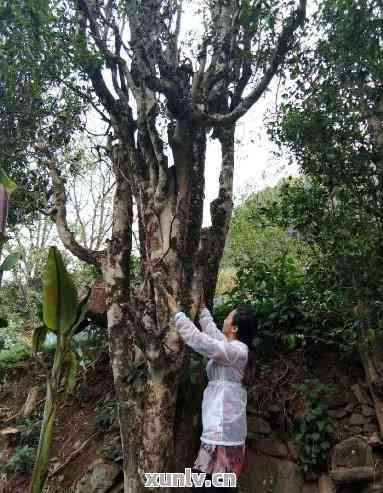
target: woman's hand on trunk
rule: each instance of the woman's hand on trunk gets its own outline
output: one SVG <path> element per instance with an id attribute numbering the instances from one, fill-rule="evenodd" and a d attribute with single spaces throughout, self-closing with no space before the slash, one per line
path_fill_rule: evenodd
<path id="1" fill-rule="evenodd" d="M 176 313 L 180 311 L 178 303 L 175 297 L 175 296 L 172 295 L 168 293 L 166 293 L 166 298 L 169 309 L 172 314 Z"/>

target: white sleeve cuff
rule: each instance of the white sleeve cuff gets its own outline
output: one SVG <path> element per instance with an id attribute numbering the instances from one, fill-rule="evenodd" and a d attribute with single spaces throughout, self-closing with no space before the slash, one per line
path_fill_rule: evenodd
<path id="1" fill-rule="evenodd" d="M 211 319 L 211 315 L 209 310 L 205 307 L 201 309 L 200 310 L 200 317 L 210 317 Z"/>
<path id="2" fill-rule="evenodd" d="M 178 320 L 182 318 L 186 318 L 186 316 L 184 312 L 180 311 L 172 315 L 172 319 L 176 322 Z"/>

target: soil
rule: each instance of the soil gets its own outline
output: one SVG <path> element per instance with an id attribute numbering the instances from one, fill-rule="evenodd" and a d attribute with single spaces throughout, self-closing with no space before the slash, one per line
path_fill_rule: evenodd
<path id="1" fill-rule="evenodd" d="M 104 403 L 114 399 L 113 386 L 113 381 L 107 354 L 101 354 L 95 362 L 84 370 L 80 371 L 74 394 L 67 401 L 62 403 L 57 414 L 52 451 L 52 459 L 49 478 L 44 489 L 48 493 L 69 491 L 71 486 L 83 475 L 97 456 L 97 452 L 104 446 L 105 438 L 110 438 L 111 431 L 103 429 L 95 424 L 95 417 Z M 7 371 L 6 379 L 0 387 L 0 393 L 2 428 L 9 426 L 18 426 L 22 421 L 16 415 L 23 405 L 32 386 L 40 385 L 38 401 L 38 407 L 30 418 L 31 421 L 41 418 L 43 409 L 45 392 L 44 388 L 45 376 L 37 362 L 32 360 L 26 361 L 23 366 Z M 27 493 L 31 474 L 7 473 L 6 485 L 0 493 Z M 12 455 L 18 443 L 8 447 L 8 458 Z M 116 426 L 112 432 L 116 435 Z"/>

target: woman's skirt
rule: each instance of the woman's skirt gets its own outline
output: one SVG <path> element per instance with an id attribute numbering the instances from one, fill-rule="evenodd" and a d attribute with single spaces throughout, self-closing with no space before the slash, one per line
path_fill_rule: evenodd
<path id="1" fill-rule="evenodd" d="M 201 443 L 197 458 L 194 463 L 193 468 L 209 474 L 227 472 L 235 472 L 238 481 L 240 473 L 244 464 L 246 447 L 245 444 L 235 446 L 231 446 L 210 444 L 201 441 Z"/>

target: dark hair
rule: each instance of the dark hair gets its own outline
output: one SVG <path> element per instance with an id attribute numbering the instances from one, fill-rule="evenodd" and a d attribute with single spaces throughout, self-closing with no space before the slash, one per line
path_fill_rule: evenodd
<path id="1" fill-rule="evenodd" d="M 248 388 L 254 381 L 255 375 L 255 354 L 252 346 L 252 342 L 255 336 L 257 325 L 257 321 L 255 311 L 252 307 L 244 305 L 236 308 L 233 319 L 233 325 L 238 328 L 237 336 L 239 340 L 247 345 L 249 349 L 248 360 L 245 370 L 242 382 Z"/>

